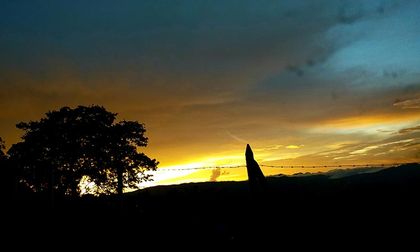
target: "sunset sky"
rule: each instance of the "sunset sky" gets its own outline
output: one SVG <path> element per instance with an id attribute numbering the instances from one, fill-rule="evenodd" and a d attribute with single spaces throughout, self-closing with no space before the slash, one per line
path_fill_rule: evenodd
<path id="1" fill-rule="evenodd" d="M 16 122 L 40 119 L 46 111 L 68 106 L 99 104 L 111 111 L 119 113 L 118 119 L 135 120 L 145 123 L 150 145 L 141 151 L 160 161 L 160 169 L 245 164 L 244 153 L 247 142 L 253 147 L 256 159 L 260 164 L 305 165 L 420 162 L 420 1 L 357 0 L 327 1 L 184 0 L 116 1 L 0 1 L 0 134 L 9 148 L 23 133 L 15 128 Z M 156 184 L 214 180 L 242 180 L 247 178 L 244 169 L 157 172 Z M 296 169 L 264 169 L 264 174 L 293 173 L 307 170 Z"/>

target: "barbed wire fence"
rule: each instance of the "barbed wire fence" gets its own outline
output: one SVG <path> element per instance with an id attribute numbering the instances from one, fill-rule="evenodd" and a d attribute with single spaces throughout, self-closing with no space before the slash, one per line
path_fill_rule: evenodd
<path id="1" fill-rule="evenodd" d="M 387 167 L 391 167 L 408 164 L 409 163 L 389 163 L 387 164 L 383 163 L 379 164 L 378 163 L 374 164 L 341 164 L 319 165 L 277 165 L 259 164 L 260 168 L 265 168 L 288 169 L 294 169 L 327 168 L 338 168 L 336 169 L 345 168 L 366 168 L 383 167 L 383 168 Z M 244 168 L 248 167 L 244 164 L 240 165 L 231 165 L 209 166 L 196 167 L 178 168 L 161 168 L 156 170 L 155 172 L 180 171 L 202 170 L 223 169 L 233 169 Z"/>

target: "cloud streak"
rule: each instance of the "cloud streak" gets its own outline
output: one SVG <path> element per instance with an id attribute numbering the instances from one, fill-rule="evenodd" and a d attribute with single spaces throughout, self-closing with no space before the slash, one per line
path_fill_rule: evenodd
<path id="1" fill-rule="evenodd" d="M 420 109 L 420 98 L 412 98 L 414 99 L 410 99 L 401 101 L 396 101 L 393 105 L 402 109 Z"/>
<path id="2" fill-rule="evenodd" d="M 411 133 L 418 132 L 420 131 L 420 125 L 417 126 L 408 128 L 404 128 L 398 131 L 399 134 L 407 134 Z"/>

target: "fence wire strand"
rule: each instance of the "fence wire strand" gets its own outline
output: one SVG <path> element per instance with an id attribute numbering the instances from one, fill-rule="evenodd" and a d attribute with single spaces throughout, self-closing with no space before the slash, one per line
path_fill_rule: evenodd
<path id="1" fill-rule="evenodd" d="M 293 169 L 298 168 L 304 169 L 313 168 L 351 168 L 378 167 L 389 167 L 403 165 L 408 163 L 392 163 L 390 164 L 348 164 L 326 165 L 272 165 L 260 164 L 259 167 L 274 168 L 278 168 L 280 169 L 289 168 Z M 181 168 L 165 168 L 157 169 L 156 172 L 177 171 L 182 171 L 201 170 L 224 169 L 232 169 L 245 168 L 248 166 L 244 165 L 232 165 L 210 166 L 197 167 Z"/>

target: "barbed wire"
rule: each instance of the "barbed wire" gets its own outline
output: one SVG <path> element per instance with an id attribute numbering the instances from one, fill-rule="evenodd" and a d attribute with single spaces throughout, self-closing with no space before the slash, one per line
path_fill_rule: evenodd
<path id="1" fill-rule="evenodd" d="M 394 163 L 392 164 L 348 164 L 328 165 L 266 165 L 262 164 L 260 165 L 261 167 L 280 168 L 342 168 L 351 167 L 349 168 L 358 167 L 386 167 L 391 166 L 402 165 L 406 163 Z"/>
<path id="2" fill-rule="evenodd" d="M 231 169 L 242 168 L 246 168 L 246 165 L 223 165 L 221 166 L 208 166 L 198 167 L 180 168 L 165 168 L 155 170 L 157 171 L 180 171 L 193 170 L 197 170 L 214 169 Z"/>
<path id="3" fill-rule="evenodd" d="M 389 167 L 407 164 L 408 163 L 391 163 L 389 164 L 347 164 L 325 165 L 272 165 L 260 164 L 259 167 L 276 168 L 301 168 L 305 169 L 310 168 L 346 168 L 379 167 Z M 156 172 L 177 171 L 201 170 L 218 169 L 229 169 L 246 168 L 246 165 L 222 165 L 220 166 L 206 166 L 200 167 L 178 168 L 165 168 L 157 169 Z"/>

